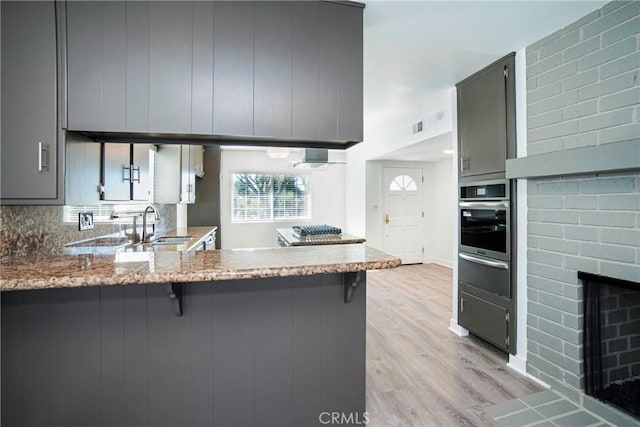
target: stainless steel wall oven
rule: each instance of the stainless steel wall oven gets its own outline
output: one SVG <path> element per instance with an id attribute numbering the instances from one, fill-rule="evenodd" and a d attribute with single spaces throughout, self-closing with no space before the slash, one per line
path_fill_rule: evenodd
<path id="1" fill-rule="evenodd" d="M 460 217 L 459 247 L 461 251 L 477 255 L 485 256 L 506 261 L 510 261 L 510 208 L 508 182 L 504 181 L 477 183 L 470 185 L 464 185 L 460 187 L 459 213 Z"/>

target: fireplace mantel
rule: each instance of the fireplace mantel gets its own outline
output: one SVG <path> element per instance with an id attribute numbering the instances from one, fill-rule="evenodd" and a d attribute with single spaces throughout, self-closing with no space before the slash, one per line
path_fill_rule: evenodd
<path id="1" fill-rule="evenodd" d="M 615 172 L 635 170 L 640 170 L 640 139 L 622 142 L 574 149 L 506 160 L 506 177 L 515 179 L 522 178 L 540 178 L 586 174 Z"/>

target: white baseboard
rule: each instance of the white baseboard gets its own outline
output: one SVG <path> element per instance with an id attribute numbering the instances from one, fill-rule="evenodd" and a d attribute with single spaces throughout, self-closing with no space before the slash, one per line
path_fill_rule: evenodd
<path id="1" fill-rule="evenodd" d="M 520 356 L 516 355 L 509 354 L 509 361 L 507 364 L 507 366 L 522 375 L 527 377 L 526 366 L 526 359 Z"/>
<path id="2" fill-rule="evenodd" d="M 509 361 L 507 364 L 507 366 L 521 375 L 526 377 L 530 379 L 546 389 L 550 389 L 552 387 L 534 376 L 526 372 L 526 359 L 519 356 L 509 354 Z"/>
<path id="3" fill-rule="evenodd" d="M 424 259 L 424 263 L 427 264 L 431 263 L 435 264 L 452 269 L 453 265 L 451 261 L 449 260 L 438 258 L 429 257 Z"/>
<path id="4" fill-rule="evenodd" d="M 450 319 L 450 324 L 448 329 L 455 334 L 461 337 L 467 336 L 469 335 L 469 331 L 459 325 L 458 324 L 456 320 L 452 319 Z"/>

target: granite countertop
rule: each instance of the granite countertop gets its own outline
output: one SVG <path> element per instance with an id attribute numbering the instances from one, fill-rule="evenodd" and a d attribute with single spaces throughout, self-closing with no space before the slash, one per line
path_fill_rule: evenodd
<path id="1" fill-rule="evenodd" d="M 151 284 L 172 282 L 176 283 L 310 275 L 317 274 L 354 272 L 367 270 L 393 268 L 400 265 L 400 259 L 364 245 L 328 245 L 322 246 L 252 249 L 198 251 L 119 252 L 111 255 L 56 255 L 8 258 L 2 260 L 0 275 L 0 291 L 118 285 Z"/>
<path id="2" fill-rule="evenodd" d="M 289 245 L 294 246 L 328 245 L 339 244 L 346 244 L 363 243 L 367 240 L 363 238 L 344 233 L 340 235 L 319 235 L 302 237 L 296 236 L 291 228 L 278 228 L 277 231 L 281 238 L 285 240 Z"/>

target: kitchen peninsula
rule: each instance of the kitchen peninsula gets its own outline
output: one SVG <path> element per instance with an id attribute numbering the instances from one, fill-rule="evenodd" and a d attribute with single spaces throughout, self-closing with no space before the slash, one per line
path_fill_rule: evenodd
<path id="1" fill-rule="evenodd" d="M 363 413 L 365 409 L 365 326 L 366 270 L 397 267 L 401 260 L 360 244 L 242 250 L 125 252 L 114 255 L 60 255 L 3 259 L 1 276 L 2 304 L 2 423 L 8 425 L 143 425 L 164 426 L 229 425 L 318 425 L 321 412 Z"/>

